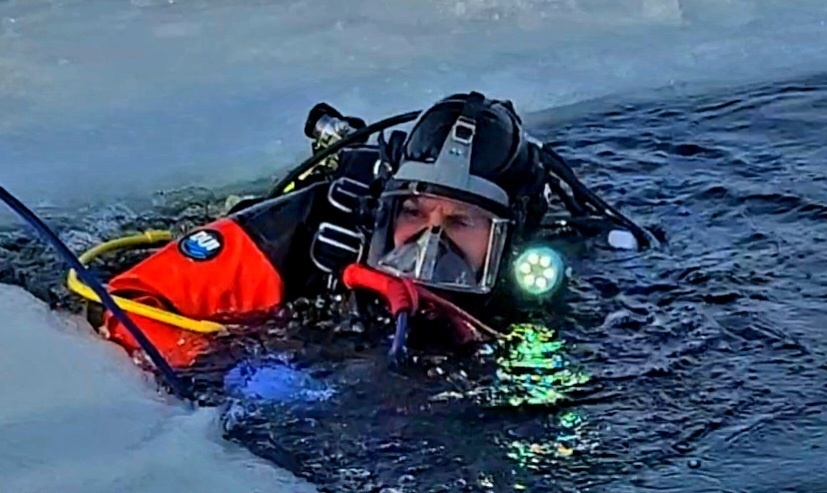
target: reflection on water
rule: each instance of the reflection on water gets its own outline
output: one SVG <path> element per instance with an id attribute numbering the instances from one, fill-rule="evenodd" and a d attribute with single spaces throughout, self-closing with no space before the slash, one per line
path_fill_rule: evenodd
<path id="1" fill-rule="evenodd" d="M 507 450 L 506 456 L 527 470 L 542 473 L 549 473 L 559 460 L 587 450 L 589 446 L 582 431 L 586 425 L 583 415 L 577 410 L 571 409 L 555 410 L 558 406 L 566 404 L 570 399 L 567 392 L 589 382 L 589 376 L 569 360 L 565 352 L 565 343 L 555 337 L 555 331 L 545 325 L 533 323 L 511 324 L 506 336 L 489 351 L 496 361 L 496 381 L 489 387 L 482 387 L 474 392 L 478 403 L 485 407 L 509 406 L 522 409 L 533 407 L 543 408 L 547 415 L 542 418 L 545 433 L 510 438 L 497 437 L 496 443 Z M 520 483 L 514 484 L 519 490 Z"/>

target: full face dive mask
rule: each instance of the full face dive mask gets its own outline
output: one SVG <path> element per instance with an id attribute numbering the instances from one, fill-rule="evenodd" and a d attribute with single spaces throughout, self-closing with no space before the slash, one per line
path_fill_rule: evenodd
<path id="1" fill-rule="evenodd" d="M 507 232 L 507 222 L 478 207 L 455 200 L 435 196 L 394 194 L 385 197 L 380 206 L 380 219 L 375 230 L 367 263 L 372 267 L 398 277 L 408 278 L 427 287 L 473 293 L 488 293 L 495 284 Z"/>
<path id="2" fill-rule="evenodd" d="M 441 227 L 437 226 L 424 230 L 401 246 L 393 250 L 379 260 L 377 265 L 405 277 L 432 282 L 465 285 L 471 285 L 477 283 L 478 273 L 469 263 L 458 246 L 446 235 Z"/>

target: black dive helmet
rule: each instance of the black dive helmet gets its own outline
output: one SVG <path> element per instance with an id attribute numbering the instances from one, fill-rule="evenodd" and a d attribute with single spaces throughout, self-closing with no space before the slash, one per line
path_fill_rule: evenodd
<path id="1" fill-rule="evenodd" d="M 431 288 L 469 294 L 487 294 L 494 288 L 513 239 L 526 237 L 537 230 L 548 207 L 545 191 L 548 175 L 539 158 L 539 148 L 528 140 L 522 129 L 522 122 L 509 101 L 491 100 L 476 92 L 449 96 L 421 113 L 394 159 L 395 172 L 383 186 L 376 215 L 376 222 L 367 256 L 367 265 L 394 274 L 410 278 Z M 428 209 L 433 204 L 444 204 L 449 216 L 459 215 L 462 219 L 435 227 L 426 223 L 418 208 Z M 395 236 L 406 229 L 413 234 L 401 239 Z"/>

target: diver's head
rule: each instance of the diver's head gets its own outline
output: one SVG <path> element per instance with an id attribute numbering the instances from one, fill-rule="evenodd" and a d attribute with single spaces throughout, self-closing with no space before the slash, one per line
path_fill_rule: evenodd
<path id="1" fill-rule="evenodd" d="M 544 194 L 546 173 L 538 161 L 536 150 L 523 133 L 521 122 L 510 102 L 490 100 L 478 93 L 449 96 L 422 112 L 404 143 L 396 172 L 385 185 L 380 197 L 374 232 L 367 259 L 370 266 L 397 276 L 409 278 L 427 287 L 455 293 L 488 294 L 495 287 L 505 255 L 511 243 L 533 232 L 539 224 L 548 207 Z"/>

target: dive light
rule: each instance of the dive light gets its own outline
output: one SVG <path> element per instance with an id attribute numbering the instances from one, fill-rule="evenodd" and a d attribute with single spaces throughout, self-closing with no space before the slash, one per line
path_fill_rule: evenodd
<path id="1" fill-rule="evenodd" d="M 565 276 L 565 265 L 560 255 L 553 249 L 547 246 L 534 246 L 527 249 L 516 258 L 513 267 L 513 272 L 516 283 L 522 291 L 533 296 L 546 297 L 554 295 L 562 286 Z"/>

